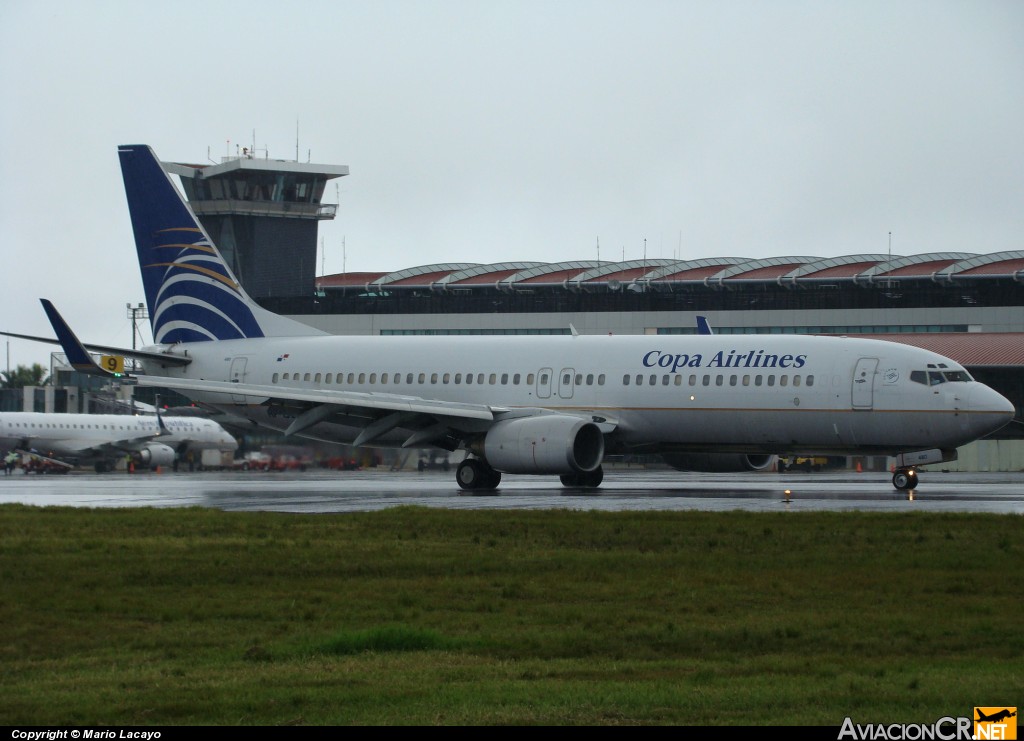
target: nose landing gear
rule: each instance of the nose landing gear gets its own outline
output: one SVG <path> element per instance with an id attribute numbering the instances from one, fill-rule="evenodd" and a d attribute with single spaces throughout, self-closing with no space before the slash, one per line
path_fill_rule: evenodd
<path id="1" fill-rule="evenodd" d="M 915 470 L 911 468 L 909 469 L 899 469 L 893 475 L 892 480 L 893 486 L 898 490 L 903 491 L 916 488 L 918 482 L 918 478 Z"/>

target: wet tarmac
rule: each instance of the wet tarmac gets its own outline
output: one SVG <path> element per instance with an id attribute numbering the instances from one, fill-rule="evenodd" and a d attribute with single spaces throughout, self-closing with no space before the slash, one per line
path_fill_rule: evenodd
<path id="1" fill-rule="evenodd" d="M 484 494 L 467 494 L 454 483 L 454 472 L 392 472 L 380 469 L 364 471 L 146 473 L 142 474 L 74 472 L 66 475 L 0 475 L 0 503 L 20 503 L 35 506 L 67 506 L 95 508 L 136 506 L 166 508 L 201 506 L 230 511 L 268 511 L 306 513 L 329 513 L 367 511 L 405 505 L 461 509 L 539 509 L 684 511 L 904 511 L 1005 513 L 1024 514 L 1024 473 L 950 473 L 921 471 L 918 489 L 907 492 L 894 490 L 888 473 L 752 473 L 714 474 L 626 469 L 609 471 L 600 489 L 565 489 L 555 477 L 505 476 L 498 490 Z"/>

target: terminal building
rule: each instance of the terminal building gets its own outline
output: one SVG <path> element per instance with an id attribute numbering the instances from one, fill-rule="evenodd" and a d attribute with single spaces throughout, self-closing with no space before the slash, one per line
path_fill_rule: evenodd
<path id="1" fill-rule="evenodd" d="M 321 202 L 328 180 L 348 175 L 348 167 L 257 158 L 245 151 L 214 165 L 165 163 L 165 170 L 180 177 L 183 193 L 249 294 L 264 307 L 330 333 L 346 335 L 537 334 L 696 334 L 696 316 L 705 316 L 718 334 L 829 334 L 876 337 L 935 350 L 963 364 L 979 380 L 991 386 L 1015 403 L 1019 421 L 1024 413 L 1024 250 L 987 253 L 969 250 L 911 255 L 861 254 L 836 257 L 780 256 L 767 258 L 709 257 L 687 260 L 652 259 L 611 262 L 585 260 L 560 263 L 521 262 L 429 264 L 396 271 L 316 275 L 317 224 L 335 217 L 339 205 Z M 1024 425 L 1016 420 L 983 444 L 975 443 L 957 465 L 969 470 L 1024 470 Z"/>

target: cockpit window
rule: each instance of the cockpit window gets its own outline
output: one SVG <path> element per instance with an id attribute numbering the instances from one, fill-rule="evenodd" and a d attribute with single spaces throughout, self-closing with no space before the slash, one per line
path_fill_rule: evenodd
<path id="1" fill-rule="evenodd" d="M 971 376 L 965 371 L 944 371 L 943 374 L 946 380 L 952 382 L 969 382 L 973 380 Z"/>
<path id="2" fill-rule="evenodd" d="M 942 371 L 932 370 L 927 371 L 919 370 L 915 370 L 910 372 L 910 380 L 919 384 L 933 386 L 948 382 L 970 382 L 974 380 L 965 370 L 946 370 Z"/>

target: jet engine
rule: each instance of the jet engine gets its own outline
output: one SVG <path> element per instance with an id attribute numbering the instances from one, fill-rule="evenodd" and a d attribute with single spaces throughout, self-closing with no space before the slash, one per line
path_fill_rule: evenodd
<path id="1" fill-rule="evenodd" d="M 682 453 L 678 454 L 666 454 L 662 456 L 666 464 L 676 470 L 683 471 L 710 472 L 727 472 L 760 471 L 770 470 L 776 462 L 776 456 L 767 454 L 717 453 Z"/>
<path id="2" fill-rule="evenodd" d="M 173 464 L 175 456 L 175 450 L 168 445 L 161 443 L 147 443 L 145 447 L 135 453 L 136 460 L 142 464 L 154 468 L 158 466 L 169 466 Z"/>
<path id="3" fill-rule="evenodd" d="M 523 474 L 564 474 L 592 472 L 601 465 L 604 454 L 604 437 L 597 424 L 576 417 L 561 415 L 539 415 L 497 422 L 487 433 L 483 443 L 483 455 L 489 465 L 498 471 Z"/>

